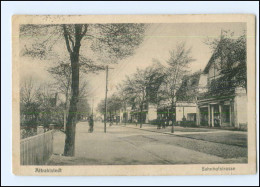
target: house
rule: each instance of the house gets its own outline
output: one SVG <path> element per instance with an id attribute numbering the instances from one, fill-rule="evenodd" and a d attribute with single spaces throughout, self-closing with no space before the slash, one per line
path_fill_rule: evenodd
<path id="1" fill-rule="evenodd" d="M 158 117 L 158 118 L 162 119 L 166 119 L 167 123 L 167 125 L 169 125 L 172 114 L 176 119 L 177 125 L 193 125 L 193 126 L 197 125 L 197 97 L 199 88 L 199 84 L 201 73 L 201 71 L 197 71 L 199 72 L 196 72 L 191 75 L 184 76 L 180 87 L 177 91 L 176 94 L 176 110 L 171 109 L 171 104 L 169 101 L 163 100 L 161 101 L 157 111 Z M 185 124 L 181 123 L 185 120 Z"/>
<path id="2" fill-rule="evenodd" d="M 130 117 L 131 107 L 127 106 L 128 107 L 122 108 L 120 110 L 120 115 L 119 113 L 120 118 L 120 122 L 123 123 L 131 122 L 130 121 L 130 119 L 131 115 Z"/>
<path id="3" fill-rule="evenodd" d="M 183 125 L 185 125 L 189 124 L 194 126 L 197 125 L 197 97 L 199 89 L 199 85 L 201 73 L 201 71 L 199 71 L 192 74 L 193 75 L 186 76 L 183 78 L 182 83 L 180 87 L 176 93 L 176 120 L 177 124 L 181 124 L 184 120 L 186 124 Z"/>
<path id="4" fill-rule="evenodd" d="M 138 107 L 132 107 L 130 111 L 126 115 L 130 116 L 128 120 L 131 122 L 140 122 L 140 119 L 142 122 L 143 123 L 149 123 L 154 120 L 157 119 L 157 108 L 155 104 L 150 103 L 146 103 L 143 108 L 142 113 Z M 129 111 L 130 107 L 128 110 Z M 141 116 L 141 119 L 140 118 Z"/>
<path id="5" fill-rule="evenodd" d="M 247 128 L 247 98 L 246 89 L 240 86 L 236 86 L 236 84 L 233 84 L 234 80 L 232 79 L 223 79 L 224 75 L 221 71 L 224 65 L 230 62 L 226 61 L 223 61 L 221 57 L 213 53 L 200 78 L 199 85 L 199 95 L 197 100 L 198 108 L 197 114 L 198 120 L 198 125 L 202 126 L 217 127 L 228 127 L 243 128 Z"/>

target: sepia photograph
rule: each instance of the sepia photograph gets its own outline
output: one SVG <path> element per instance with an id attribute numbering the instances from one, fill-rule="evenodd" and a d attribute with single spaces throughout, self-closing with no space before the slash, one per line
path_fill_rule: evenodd
<path id="1" fill-rule="evenodd" d="M 201 174 L 205 175 L 222 174 L 252 174 L 256 172 L 255 105 L 255 17 L 251 15 L 217 15 L 97 16 L 29 16 L 15 15 L 13 19 L 13 161 L 13 172 L 20 175 L 182 175 Z"/>

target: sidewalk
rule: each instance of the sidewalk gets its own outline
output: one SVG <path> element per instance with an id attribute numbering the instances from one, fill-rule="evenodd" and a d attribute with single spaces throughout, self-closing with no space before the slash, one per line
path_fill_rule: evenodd
<path id="1" fill-rule="evenodd" d="M 200 127 L 188 127 L 174 126 L 174 133 L 175 135 L 182 134 L 195 134 L 208 133 L 227 132 L 231 132 L 241 134 L 247 134 L 247 132 L 245 131 L 237 131 L 233 129 L 214 128 Z M 140 127 L 140 124 L 128 123 L 125 125 L 128 127 L 144 130 L 155 132 L 157 132 L 169 134 L 169 133 L 172 134 L 171 132 L 172 126 L 166 126 L 165 128 L 157 129 L 157 126 L 155 125 L 147 124 L 143 124 L 141 129 Z M 119 125 L 125 126 L 124 122 Z"/>
<path id="2" fill-rule="evenodd" d="M 167 126 L 164 128 L 157 129 L 157 126 L 155 125 L 147 124 L 143 124 L 141 129 L 140 127 L 140 124 L 137 124 L 137 127 L 136 124 L 128 123 L 127 122 L 126 127 L 137 128 L 135 129 L 145 130 L 149 131 L 162 133 L 167 134 L 181 135 L 186 134 L 194 134 L 209 133 L 224 132 L 228 131 L 226 130 L 211 128 L 200 128 L 188 127 L 174 126 L 174 133 L 171 133 L 172 127 L 173 126 Z M 125 124 L 122 124 L 120 125 L 125 126 Z"/>
<path id="3" fill-rule="evenodd" d="M 121 124 L 122 126 L 128 128 L 132 128 L 147 131 L 154 132 L 171 135 L 175 136 L 179 136 L 192 139 L 200 140 L 217 143 L 242 147 L 247 147 L 247 132 L 243 131 L 239 131 L 220 129 L 212 128 L 204 128 L 196 127 L 198 128 L 186 127 L 174 126 L 174 133 L 171 133 L 171 126 L 166 126 L 166 128 L 164 129 L 157 129 L 156 125 L 147 124 L 143 124 L 141 129 L 139 123 L 136 127 L 136 124 L 131 124 L 127 123 L 129 124 Z"/>

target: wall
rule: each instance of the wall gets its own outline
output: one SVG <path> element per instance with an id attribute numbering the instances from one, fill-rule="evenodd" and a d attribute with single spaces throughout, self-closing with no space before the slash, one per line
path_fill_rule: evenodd
<path id="1" fill-rule="evenodd" d="M 201 74 L 200 77 L 198 88 L 198 92 L 200 93 L 204 93 L 207 92 L 208 88 L 207 90 L 207 74 Z"/>
<path id="2" fill-rule="evenodd" d="M 219 68 L 220 64 L 220 60 L 219 58 L 215 60 L 211 65 L 209 69 L 208 75 L 208 79 L 211 81 L 213 79 L 218 78 L 218 77 L 220 74 L 220 69 L 219 71 L 220 67 Z"/>
<path id="3" fill-rule="evenodd" d="M 236 111 L 236 118 L 237 116 L 236 123 L 236 127 L 243 128 L 244 128 L 244 127 L 247 123 L 247 95 L 243 94 L 239 94 L 235 97 Z"/>
<path id="4" fill-rule="evenodd" d="M 125 111 L 122 109 L 120 111 L 120 115 L 119 113 L 120 117 L 120 122 L 122 123 L 124 119 L 123 116 L 123 115 Z"/>
<path id="5" fill-rule="evenodd" d="M 157 119 L 157 109 L 155 105 L 151 105 L 150 103 L 148 110 L 147 119 L 146 117 L 146 122 L 149 123 L 149 121 Z"/>
<path id="6" fill-rule="evenodd" d="M 184 113 L 186 120 L 187 118 L 187 114 L 190 113 L 197 113 L 196 106 L 192 106 L 188 107 L 187 106 L 185 107 L 184 105 Z M 182 121 L 183 115 L 183 107 L 176 107 L 176 121 Z"/>

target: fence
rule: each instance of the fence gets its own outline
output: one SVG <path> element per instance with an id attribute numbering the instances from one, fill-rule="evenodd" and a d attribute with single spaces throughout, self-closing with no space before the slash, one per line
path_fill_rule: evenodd
<path id="1" fill-rule="evenodd" d="M 21 140 L 20 145 L 20 159 L 21 165 L 40 165 L 45 164 L 45 163 L 53 153 L 53 130 L 52 130 L 45 133 L 40 134 L 35 136 L 24 139 Z"/>

